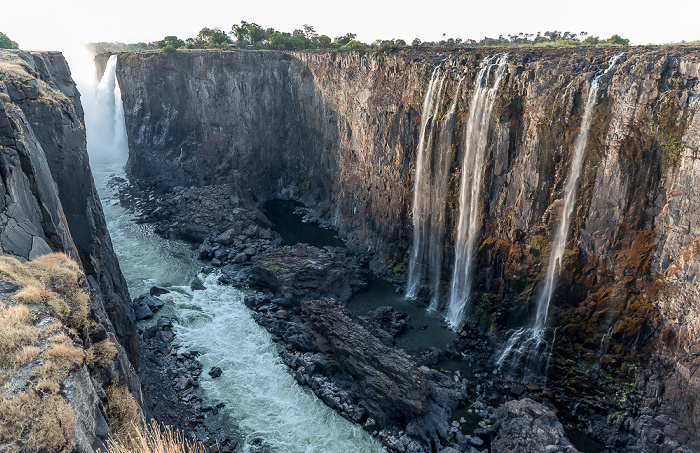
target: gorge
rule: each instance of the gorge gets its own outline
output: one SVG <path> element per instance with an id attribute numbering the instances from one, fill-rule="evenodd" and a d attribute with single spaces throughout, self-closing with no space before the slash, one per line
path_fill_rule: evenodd
<path id="1" fill-rule="evenodd" d="M 694 48 L 639 48 L 629 48 L 597 83 L 620 50 L 612 48 L 512 50 L 495 89 L 484 144 L 483 168 L 472 169 L 473 192 L 485 194 L 472 201 L 481 231 L 474 243 L 470 318 L 492 335 L 495 353 L 504 351 L 511 332 L 536 322 L 552 351 L 545 385 L 592 398 L 587 410 L 595 414 L 612 392 L 619 407 L 616 423 L 639 433 L 654 431 L 651 414 L 662 413 L 695 432 L 696 392 L 686 392 L 682 410 L 676 388 L 691 389 L 697 367 L 693 337 L 697 324 L 697 198 L 693 182 L 697 175 L 697 100 L 698 54 Z M 117 76 L 122 86 L 130 152 L 127 170 L 132 179 L 149 181 L 156 194 L 183 187 L 234 184 L 256 204 L 274 198 L 297 199 L 311 208 L 310 216 L 336 227 L 352 251 L 369 255 L 369 268 L 386 275 L 409 270 L 409 294 L 435 308 L 449 297 L 459 222 L 462 164 L 468 148 L 467 130 L 480 62 L 497 54 L 480 50 L 443 51 L 409 49 L 383 52 L 215 52 L 131 53 L 120 55 Z M 537 319 L 537 302 L 555 253 L 551 240 L 559 224 L 564 231 L 560 276 L 552 285 L 549 310 Z M 581 171 L 576 192 L 567 187 L 567 174 L 576 148 L 581 154 Z M 200 234 L 199 242 L 226 229 L 215 218 Z M 191 237 L 192 229 L 179 218 L 164 229 Z M 584 120 L 591 122 L 587 137 L 575 144 Z M 624 441 L 609 433 L 596 436 L 609 444 Z M 438 198 L 444 192 L 444 208 L 421 202 Z M 571 208 L 570 229 L 559 219 Z M 449 125 L 452 105 L 457 105 L 453 127 Z M 632 400 L 639 401 L 635 409 L 621 409 Z M 422 187 L 418 175 L 434 178 Z M 414 225 L 424 236 L 415 241 Z M 612 388 L 629 388 L 629 395 Z"/>
<path id="2" fill-rule="evenodd" d="M 377 451 L 445 451 L 700 451 L 700 352 L 697 341 L 700 324 L 700 124 L 699 101 L 700 48 L 680 47 L 610 47 L 495 49 L 395 49 L 376 51 L 220 51 L 130 52 L 96 57 L 105 116 L 88 121 L 104 131 L 89 137 L 94 184 L 87 159 L 82 106 L 64 60 L 56 53 L 1 52 L 0 130 L 4 198 L 0 242 L 3 253 L 27 261 L 51 251 L 62 251 L 78 260 L 93 296 L 89 305 L 100 334 L 72 332 L 74 344 L 88 347 L 105 336 L 119 343 L 114 360 L 105 366 L 86 363 L 70 372 L 93 377 L 80 381 L 92 409 L 78 419 L 74 447 L 89 452 L 109 436 L 99 421 L 111 422 L 107 387 L 122 382 L 147 417 L 154 415 L 229 451 Z M 335 230 L 344 243 L 284 244 L 270 200 L 299 201 L 292 214 Z M 367 288 L 378 284 L 398 291 L 369 312 L 353 312 L 353 295 Z M 408 328 L 412 336 L 434 336 L 438 344 L 409 351 L 397 347 Z M 432 324 L 404 317 L 399 300 L 431 310 Z M 606 446 L 571 445 L 583 432 Z M 99 152 L 95 136 L 109 145 Z"/>

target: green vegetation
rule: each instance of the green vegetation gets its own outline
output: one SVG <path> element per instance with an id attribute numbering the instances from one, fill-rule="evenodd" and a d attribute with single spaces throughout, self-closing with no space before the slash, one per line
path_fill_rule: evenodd
<path id="1" fill-rule="evenodd" d="M 437 41 L 426 41 L 416 38 L 409 45 L 402 39 L 378 39 L 369 44 L 357 40 L 353 32 L 332 39 L 328 36 L 318 34 L 313 26 L 306 24 L 290 33 L 261 26 L 253 22 L 241 21 L 240 24 L 234 24 L 229 32 L 216 28 L 203 28 L 196 37 L 183 40 L 175 36 L 166 36 L 163 40 L 151 43 L 124 44 L 120 43 L 92 43 L 87 46 L 96 53 L 159 49 L 167 52 L 179 49 L 225 49 L 234 48 L 250 50 L 294 50 L 317 49 L 365 49 L 382 50 L 407 47 L 444 47 L 467 48 L 494 47 L 565 47 L 588 46 L 627 46 L 631 41 L 616 34 L 607 39 L 602 39 L 584 32 L 577 33 L 554 31 L 539 32 L 531 34 L 521 33 L 506 36 L 500 35 L 496 38 L 486 37 L 478 41 L 473 39 L 450 38 Z M 700 45 L 700 41 L 684 42 L 671 45 Z"/>
<path id="2" fill-rule="evenodd" d="M 8 36 L 1 32 L 0 33 L 0 49 L 19 49 L 17 42 L 11 40 Z"/>
<path id="3" fill-rule="evenodd" d="M 595 36 L 589 36 L 587 32 L 574 33 L 566 32 L 561 32 L 556 30 L 552 32 L 548 31 L 543 33 L 539 32 L 535 34 L 521 33 L 505 36 L 501 35 L 497 38 L 484 37 L 482 40 L 478 41 L 471 39 L 464 40 L 451 38 L 437 42 L 423 42 L 417 38 L 413 40 L 412 46 L 435 47 L 461 47 L 466 48 L 489 47 L 564 47 L 610 45 L 629 45 L 629 39 L 625 39 L 616 34 L 607 39 L 601 39 Z"/>

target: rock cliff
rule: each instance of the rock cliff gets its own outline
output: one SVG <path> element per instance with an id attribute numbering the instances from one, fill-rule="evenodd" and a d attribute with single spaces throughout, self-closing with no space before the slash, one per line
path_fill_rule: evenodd
<path id="1" fill-rule="evenodd" d="M 697 343 L 700 320 L 700 216 L 700 122 L 699 101 L 700 49 L 691 47 L 642 47 L 634 48 L 522 49 L 509 51 L 507 69 L 497 93 L 489 130 L 479 209 L 483 232 L 476 247 L 472 303 L 472 317 L 496 335 L 518 325 L 534 313 L 534 300 L 543 280 L 575 141 L 593 77 L 608 68 L 611 57 L 624 50 L 614 70 L 602 77 L 587 142 L 563 268 L 554 295 L 549 325 L 558 329 L 549 377 L 564 388 L 587 394 L 627 387 L 638 400 L 635 410 L 625 408 L 625 394 L 616 403 L 630 412 L 659 409 L 692 432 L 698 432 Z M 454 50 L 406 49 L 382 52 L 356 51 L 260 52 L 176 51 L 120 54 L 117 74 L 123 95 L 130 151 L 128 170 L 132 177 L 156 184 L 160 189 L 236 181 L 260 201 L 276 197 L 299 199 L 312 206 L 356 248 L 372 251 L 389 266 L 405 259 L 411 239 L 411 212 L 422 102 L 435 66 L 446 74 L 438 117 L 442 117 L 457 97 L 457 114 L 449 148 L 450 170 L 446 189 L 443 280 L 452 273 L 460 175 L 473 169 L 461 167 L 470 102 L 480 61 L 501 51 L 494 49 Z M 685 388 L 686 403 L 681 403 L 677 388 Z"/>
<path id="2" fill-rule="evenodd" d="M 100 322 L 95 335 L 112 338 L 117 345 L 118 352 L 115 361 L 92 375 L 103 386 L 118 382 L 128 386 L 137 401 L 142 401 L 141 387 L 134 369 L 139 363 L 139 343 L 131 316 L 129 294 L 114 253 L 90 170 L 87 153 L 83 113 L 78 93 L 65 60 L 60 53 L 44 52 L 1 51 L 0 56 L 0 175 L 0 253 L 25 261 L 56 251 L 65 252 L 81 265 L 90 293 L 89 308 L 92 316 Z M 99 399 L 85 370 L 71 375 L 65 385 L 71 388 L 72 394 L 81 395 L 76 404 L 90 404 L 90 411 L 77 411 L 89 418 Z M 79 425 L 92 428 L 81 437 L 93 441 L 97 423 L 93 420 L 80 420 Z M 83 450 L 89 448 L 82 440 L 77 447 Z"/>

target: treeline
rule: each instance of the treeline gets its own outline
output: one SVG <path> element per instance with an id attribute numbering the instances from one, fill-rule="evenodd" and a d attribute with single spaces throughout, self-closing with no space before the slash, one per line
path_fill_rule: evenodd
<path id="1" fill-rule="evenodd" d="M 241 21 L 240 24 L 233 25 L 229 33 L 217 28 L 203 28 L 196 37 L 183 40 L 175 36 L 168 36 L 154 43 L 155 48 L 170 52 L 180 48 L 193 49 L 221 48 L 226 49 L 234 47 L 241 49 L 268 50 L 338 49 L 382 49 L 404 47 L 408 45 L 403 39 L 377 40 L 369 44 L 356 40 L 356 34 L 350 33 L 332 39 L 328 36 L 318 34 L 312 26 L 306 24 L 290 33 L 263 27 L 253 22 Z M 606 40 L 584 32 L 576 33 L 555 31 L 533 34 L 521 33 L 494 38 L 486 37 L 480 40 L 454 38 L 444 39 L 440 41 L 421 41 L 418 37 L 411 42 L 411 47 L 460 47 L 465 48 L 488 47 L 559 47 L 609 45 L 629 45 L 629 40 L 616 34 Z"/>
<path id="2" fill-rule="evenodd" d="M 300 29 L 294 30 L 292 33 L 277 31 L 272 28 L 264 28 L 255 23 L 242 22 L 233 26 L 230 32 L 225 32 L 218 28 L 203 28 L 196 37 L 183 40 L 175 36 L 167 36 L 162 40 L 154 43 L 155 48 L 165 51 L 173 51 L 180 48 L 191 49 L 227 49 L 235 47 L 242 49 L 267 50 L 337 49 L 362 49 L 370 46 L 355 40 L 356 34 L 350 33 L 332 39 L 325 35 L 319 35 L 311 25 L 305 25 Z"/>
<path id="3" fill-rule="evenodd" d="M 497 38 L 484 37 L 482 40 L 478 41 L 471 39 L 464 40 L 451 38 L 437 42 L 422 42 L 417 38 L 413 40 L 412 46 L 445 47 L 465 47 L 469 48 L 484 47 L 568 47 L 583 46 L 616 45 L 626 46 L 630 44 L 630 40 L 615 34 L 611 37 L 607 39 L 602 39 L 596 36 L 590 36 L 587 32 L 573 33 L 566 31 L 564 32 L 556 31 L 537 32 L 536 34 L 520 33 L 513 35 L 509 34 L 505 36 L 501 35 Z"/>

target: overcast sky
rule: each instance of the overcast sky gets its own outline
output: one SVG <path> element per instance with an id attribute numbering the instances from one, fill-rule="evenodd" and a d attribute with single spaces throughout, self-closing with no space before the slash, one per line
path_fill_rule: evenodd
<path id="1" fill-rule="evenodd" d="M 77 43 L 101 41 L 148 42 L 161 39 L 166 35 L 176 35 L 181 38 L 192 37 L 203 27 L 219 27 L 229 32 L 232 25 L 244 20 L 283 31 L 290 31 L 310 23 L 318 33 L 334 37 L 350 32 L 356 33 L 361 41 L 370 42 L 376 39 L 402 38 L 408 42 L 417 37 L 423 40 L 440 40 L 443 36 L 464 39 L 552 30 L 569 31 L 573 33 L 584 32 L 606 38 L 616 33 L 631 40 L 633 44 L 663 43 L 675 41 L 700 39 L 700 0 L 677 0 L 669 4 L 656 0 L 590 0 L 575 2 L 564 0 L 453 0 L 435 1 L 419 0 L 250 0 L 246 1 L 192 0 L 121 0 L 107 3 L 96 0 L 5 0 L 0 10 L 0 30 L 27 50 L 62 50 Z"/>

